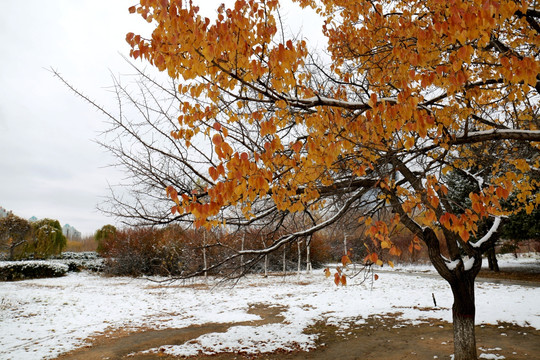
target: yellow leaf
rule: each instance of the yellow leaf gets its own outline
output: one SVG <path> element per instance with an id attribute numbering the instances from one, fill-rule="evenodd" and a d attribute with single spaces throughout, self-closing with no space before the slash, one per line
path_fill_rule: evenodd
<path id="1" fill-rule="evenodd" d="M 407 137 L 407 139 L 404 144 L 406 150 L 410 150 L 414 145 L 415 144 L 415 140 L 414 137 L 410 136 L 411 137 Z"/>
<path id="2" fill-rule="evenodd" d="M 325 276 L 326 278 L 330 277 L 331 273 L 329 269 L 330 268 L 325 268 L 324 270 Z"/>

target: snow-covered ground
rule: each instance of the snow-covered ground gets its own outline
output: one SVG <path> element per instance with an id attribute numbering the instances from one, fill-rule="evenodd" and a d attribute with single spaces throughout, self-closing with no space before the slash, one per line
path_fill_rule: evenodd
<path id="1" fill-rule="evenodd" d="M 540 272 L 540 253 L 530 252 L 532 253 L 525 253 L 517 254 L 517 258 L 514 254 L 498 254 L 497 257 L 498 264 L 501 270 L 507 269 L 511 269 L 515 270 L 521 268 L 536 269 L 536 272 Z M 425 264 L 417 263 L 413 264 L 407 263 L 402 264 L 396 263 L 393 269 L 388 266 L 384 266 L 384 270 L 401 272 L 418 273 L 436 274 L 436 270 L 431 263 L 423 263 Z M 487 259 L 483 259 L 482 268 L 487 269 L 488 267 Z"/>
<path id="2" fill-rule="evenodd" d="M 371 315 L 401 312 L 401 319 L 415 324 L 431 317 L 451 321 L 452 294 L 447 284 L 443 279 L 423 275 L 421 267 L 398 266 L 394 272 L 379 272 L 379 280 L 356 285 L 353 278 L 346 287 L 338 287 L 318 269 L 312 273 L 283 277 L 248 276 L 233 286 L 227 284 L 216 287 L 196 286 L 206 282 L 160 284 L 143 279 L 104 277 L 87 273 L 69 273 L 66 277 L 0 283 L 0 359 L 47 359 L 81 346 L 88 337 L 110 330 L 142 327 L 159 329 L 184 327 L 195 324 L 237 322 L 260 318 L 247 312 L 251 304 L 285 307 L 283 323 L 262 325 L 256 328 L 251 326 L 234 326 L 224 333 L 215 333 L 204 335 L 183 345 L 167 347 L 170 354 L 195 354 L 199 351 L 211 353 L 224 349 L 248 352 L 273 351 L 277 349 L 309 348 L 314 346 L 314 336 L 302 333 L 305 328 L 319 320 L 338 325 L 345 319 L 362 319 Z M 507 322 L 540 328 L 540 288 L 479 282 L 476 286 L 477 324 Z M 526 262 L 540 263 L 538 255 L 517 259 L 501 258 L 501 266 Z M 433 308 L 432 293 L 436 297 L 438 308 Z"/>

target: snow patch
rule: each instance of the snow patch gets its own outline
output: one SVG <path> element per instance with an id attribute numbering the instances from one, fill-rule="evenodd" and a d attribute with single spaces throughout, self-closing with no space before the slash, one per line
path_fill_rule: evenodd
<path id="1" fill-rule="evenodd" d="M 505 356 L 497 354 L 491 354 L 483 353 L 479 355 L 479 359 L 499 360 L 507 359 L 505 357 Z"/>
<path id="2" fill-rule="evenodd" d="M 472 257 L 465 256 L 464 259 L 464 270 L 467 271 L 471 270 L 473 266 L 475 259 L 476 258 Z"/>

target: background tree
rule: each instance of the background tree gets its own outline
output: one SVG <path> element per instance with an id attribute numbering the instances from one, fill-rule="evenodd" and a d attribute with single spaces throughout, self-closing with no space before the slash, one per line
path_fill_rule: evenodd
<path id="1" fill-rule="evenodd" d="M 501 232 L 501 237 L 510 243 L 505 244 L 505 249 L 515 252 L 522 242 L 528 240 L 534 240 L 538 243 L 540 240 L 540 209 L 535 209 L 529 214 L 524 210 L 511 215 L 505 222 Z M 539 248 L 537 244 L 536 249 Z"/>
<path id="2" fill-rule="evenodd" d="M 126 121 L 135 114 L 105 112 L 114 126 L 111 134 L 128 134 L 139 143 L 138 154 L 113 141 L 111 150 L 152 189 L 128 205 L 116 196 L 117 209 L 145 220 L 161 220 L 138 210 L 141 197 L 166 187 L 172 214 L 165 215 L 160 205 L 155 213 L 166 221 L 185 220 L 199 226 L 256 227 L 275 234 L 264 248 L 231 248 L 230 255 L 210 268 L 242 258 L 245 266 L 263 259 L 265 255 L 326 228 L 346 216 L 353 216 L 366 228 L 365 232 L 378 252 L 398 253 L 389 235 L 399 223 L 414 235 L 413 245 L 423 241 L 438 273 L 449 283 L 454 296 L 453 312 L 455 359 L 476 359 L 474 328 L 474 280 L 480 269 L 482 253 L 491 248 L 502 218 L 511 212 L 500 204 L 513 195 L 512 211 L 531 213 L 540 203 L 535 176 L 540 167 L 538 101 L 540 95 L 539 26 L 540 11 L 530 1 L 373 1 L 295 0 L 300 6 L 313 8 L 322 19 L 329 60 L 325 61 L 302 38 L 289 36 L 279 17 L 279 1 L 236 0 L 232 8 L 218 7 L 216 20 L 202 17 L 193 2 L 147 0 L 129 9 L 156 25 L 150 39 L 129 32 L 127 38 L 133 59 L 143 58 L 168 75 L 176 88 L 158 87 L 159 98 L 146 88 L 160 83 L 143 74 L 142 99 L 135 99 L 123 84 L 116 84 L 118 97 L 128 99 L 142 120 Z M 465 172 L 476 188 L 468 194 L 471 206 L 457 212 L 444 175 L 450 171 Z M 164 141 L 157 141 L 138 127 L 142 122 Z M 484 234 L 478 225 L 487 218 L 494 222 Z M 490 153 L 490 163 L 479 163 L 478 154 Z"/>
<path id="3" fill-rule="evenodd" d="M 108 252 L 109 249 L 116 240 L 116 236 L 117 230 L 115 226 L 108 224 L 97 230 L 94 235 L 94 239 L 97 243 L 97 252 L 102 255 Z"/>
<path id="4" fill-rule="evenodd" d="M 487 170 L 489 175 L 489 166 L 483 166 L 481 168 L 471 169 L 467 169 L 467 171 L 453 171 L 445 175 L 449 191 L 448 198 L 452 205 L 454 214 L 463 214 L 466 210 L 471 208 L 472 204 L 469 194 L 478 191 L 479 187 L 478 181 L 486 182 L 488 180 L 481 176 Z M 501 230 L 492 235 L 491 247 L 485 251 L 486 256 L 488 260 L 488 266 L 490 270 L 498 272 L 499 270 L 495 249 L 496 244 L 500 237 Z M 485 234 L 493 224 L 493 219 L 487 218 L 477 223 L 478 234 Z M 473 238 L 472 241 L 476 241 L 479 239 Z M 482 163 L 480 160 L 475 163 Z"/>
<path id="5" fill-rule="evenodd" d="M 27 220 L 10 213 L 7 217 L 0 218 L 0 243 L 3 249 L 7 249 L 8 253 L 8 259 L 13 260 L 17 255 L 16 249 L 23 249 L 22 245 L 27 243 L 32 229 L 30 224 Z"/>
<path id="6" fill-rule="evenodd" d="M 58 220 L 46 218 L 45 219 L 41 219 L 31 223 L 32 231 L 31 241 L 27 242 L 25 245 L 24 254 L 32 254 L 34 258 L 45 258 L 51 255 L 56 255 L 60 254 L 67 244 L 67 240 L 62 232 L 62 228 Z"/>

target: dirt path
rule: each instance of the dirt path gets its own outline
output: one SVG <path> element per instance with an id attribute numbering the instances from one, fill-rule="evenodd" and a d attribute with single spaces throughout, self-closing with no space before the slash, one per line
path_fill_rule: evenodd
<path id="1" fill-rule="evenodd" d="M 83 360 L 122 359 L 131 354 L 154 348 L 158 348 L 163 345 L 179 345 L 196 338 L 204 334 L 213 333 L 226 332 L 230 327 L 246 325 L 253 326 L 258 326 L 271 323 L 277 323 L 281 322 L 285 319 L 280 315 L 284 308 L 274 306 L 270 307 L 265 305 L 258 304 L 249 308 L 248 313 L 260 316 L 261 320 L 230 323 L 210 323 L 199 325 L 195 325 L 178 329 L 166 329 L 162 330 L 142 329 L 136 332 L 129 332 L 117 331 L 99 336 L 91 340 L 91 345 L 62 355 L 56 359 L 68 360 L 85 359 Z M 140 355 L 130 356 L 129 359 L 156 359 L 158 355 L 150 355 L 138 354 Z"/>

